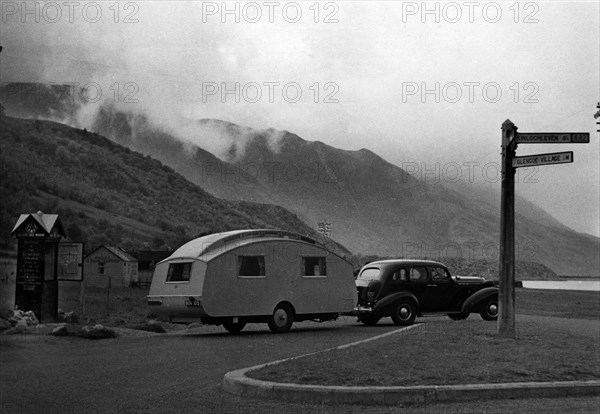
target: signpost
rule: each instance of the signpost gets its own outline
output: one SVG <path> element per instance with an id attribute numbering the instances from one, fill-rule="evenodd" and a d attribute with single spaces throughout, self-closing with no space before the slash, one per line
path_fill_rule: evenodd
<path id="1" fill-rule="evenodd" d="M 545 132 L 519 133 L 517 127 L 508 119 L 502 124 L 502 160 L 501 205 L 500 255 L 498 332 L 500 336 L 515 338 L 515 238 L 514 217 L 514 177 L 516 168 L 523 167 L 569 163 L 573 162 L 573 151 L 530 155 L 517 157 L 516 154 L 517 144 L 590 143 L 590 134 L 583 132 Z"/>
<path id="2" fill-rule="evenodd" d="M 517 157 L 513 158 L 512 163 L 512 167 L 516 168 L 521 167 L 525 167 L 556 164 L 569 163 L 573 163 L 573 154 L 572 150 L 567 152 L 551 153 L 530 155 L 526 156 Z"/>
<path id="3" fill-rule="evenodd" d="M 516 138 L 516 143 L 538 143 L 542 144 L 565 143 L 590 143 L 590 133 L 555 133 L 551 132 L 549 133 L 541 132 L 539 133 L 519 133 Z"/>

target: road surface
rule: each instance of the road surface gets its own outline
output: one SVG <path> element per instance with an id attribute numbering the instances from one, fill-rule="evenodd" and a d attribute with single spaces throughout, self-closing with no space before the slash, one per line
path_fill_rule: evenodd
<path id="1" fill-rule="evenodd" d="M 577 412 L 596 412 L 600 405 L 599 398 L 512 400 L 488 401 L 427 406 L 395 407 L 367 407 L 335 405 L 290 404 L 285 402 L 239 398 L 222 391 L 222 377 L 228 371 L 320 350 L 370 337 L 397 329 L 389 322 L 373 327 L 364 327 L 348 316 L 337 321 L 320 324 L 309 322 L 295 324 L 290 333 L 277 335 L 271 333 L 265 325 L 248 325 L 240 335 L 231 335 L 219 327 L 199 327 L 173 335 L 149 335 L 141 332 L 138 336 L 94 341 L 77 338 L 59 338 L 43 335 L 16 335 L 0 337 L 0 413 L 97 413 L 104 412 L 125 413 L 184 412 L 207 413 L 379 413 L 404 412 L 431 413 Z M 578 325 L 576 320 L 526 316 L 528 320 L 536 319 L 542 323 Z M 597 321 L 588 321 L 580 328 L 589 331 L 592 326 L 598 327 Z M 423 318 L 417 321 L 427 323 L 433 319 Z"/>

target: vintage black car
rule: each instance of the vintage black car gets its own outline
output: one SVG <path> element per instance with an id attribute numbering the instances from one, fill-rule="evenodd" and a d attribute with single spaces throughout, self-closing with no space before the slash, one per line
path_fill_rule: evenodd
<path id="1" fill-rule="evenodd" d="M 395 325 L 411 325 L 416 317 L 428 314 L 447 314 L 451 319 L 458 320 L 467 318 L 470 313 L 479 313 L 484 320 L 496 320 L 498 312 L 498 289 L 493 282 L 480 277 L 464 276 L 452 276 L 444 264 L 435 261 L 398 259 L 394 260 L 384 260 L 368 263 L 362 268 L 355 281 L 358 292 L 358 304 L 355 310 L 361 322 L 367 325 L 375 325 L 382 317 L 391 317 Z"/>

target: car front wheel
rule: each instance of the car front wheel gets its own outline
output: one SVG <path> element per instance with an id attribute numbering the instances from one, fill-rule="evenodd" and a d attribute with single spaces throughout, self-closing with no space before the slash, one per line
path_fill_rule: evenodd
<path id="1" fill-rule="evenodd" d="M 408 300 L 401 300 L 397 305 L 392 315 L 392 320 L 396 326 L 405 326 L 413 324 L 416 317 L 416 310 L 415 306 L 412 301 Z"/>
<path id="2" fill-rule="evenodd" d="M 488 321 L 492 321 L 497 320 L 498 316 L 498 300 L 494 298 L 495 299 L 488 300 L 485 304 L 482 312 L 480 312 L 481 318 Z"/>

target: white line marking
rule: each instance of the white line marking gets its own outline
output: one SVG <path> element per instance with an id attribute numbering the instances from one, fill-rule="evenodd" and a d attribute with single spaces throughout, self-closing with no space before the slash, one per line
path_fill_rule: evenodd
<path id="1" fill-rule="evenodd" d="M 298 359 L 331 351 L 343 349 L 358 345 L 385 337 L 390 336 L 397 333 L 406 331 L 410 329 L 422 326 L 422 324 L 415 324 L 413 325 L 407 326 L 396 330 L 365 339 L 346 344 L 341 345 L 326 349 L 292 357 L 274 361 L 254 366 L 244 369 L 247 372 L 282 363 L 284 362 Z"/>

